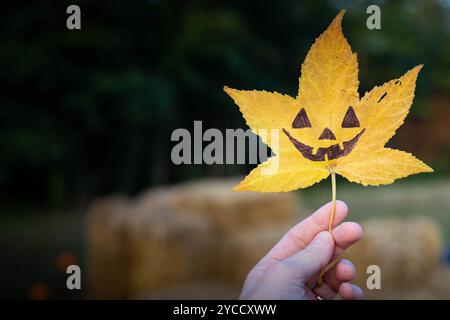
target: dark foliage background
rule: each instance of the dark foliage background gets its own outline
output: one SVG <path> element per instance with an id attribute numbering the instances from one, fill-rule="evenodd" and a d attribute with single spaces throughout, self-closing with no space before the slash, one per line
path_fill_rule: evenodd
<path id="1" fill-rule="evenodd" d="M 439 175 L 448 175 L 450 167 L 449 121 L 450 55 L 449 2 L 436 0 L 368 1 L 156 1 L 130 1 L 72 1 L 82 8 L 82 31 L 70 31 L 65 27 L 67 2 L 46 1 L 12 2 L 2 9 L 4 17 L 0 23 L 0 63 L 2 92 L 0 96 L 0 185 L 2 205 L 36 205 L 57 208 L 84 204 L 95 196 L 115 192 L 135 193 L 149 186 L 165 184 L 207 175 L 226 175 L 242 173 L 249 169 L 244 166 L 173 166 L 170 160 L 170 132 L 179 127 L 192 129 L 194 120 L 203 120 L 205 127 L 229 128 L 246 127 L 238 111 L 222 90 L 224 84 L 239 88 L 275 90 L 295 95 L 300 67 L 309 47 L 341 8 L 347 8 L 343 29 L 360 60 L 361 94 L 375 85 L 399 76 L 414 65 L 424 63 L 425 67 L 419 78 L 415 102 L 408 122 L 394 142 L 432 164 Z M 382 30 L 370 31 L 365 26 L 367 5 L 376 3 L 382 8 Z"/>

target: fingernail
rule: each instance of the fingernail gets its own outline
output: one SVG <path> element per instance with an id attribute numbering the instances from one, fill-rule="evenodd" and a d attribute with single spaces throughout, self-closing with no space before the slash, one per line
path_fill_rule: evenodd
<path id="1" fill-rule="evenodd" d="M 342 259 L 341 262 L 349 266 L 352 266 L 353 268 L 353 263 L 347 259 Z"/>
<path id="2" fill-rule="evenodd" d="M 356 273 L 356 269 L 354 265 L 350 260 L 346 259 L 342 259 L 341 261 L 340 259 L 340 263 L 342 263 L 348 267 L 350 267 L 354 273 L 355 271 Z"/>
<path id="3" fill-rule="evenodd" d="M 364 294 L 363 290 L 359 287 L 353 284 L 352 285 L 351 284 L 352 290 L 355 295 L 358 299 L 362 299 L 364 295 Z"/>

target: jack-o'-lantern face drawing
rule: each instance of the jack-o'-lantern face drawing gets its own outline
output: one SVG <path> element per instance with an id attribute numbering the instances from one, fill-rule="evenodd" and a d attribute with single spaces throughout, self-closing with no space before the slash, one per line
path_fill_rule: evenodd
<path id="1" fill-rule="evenodd" d="M 319 146 L 315 148 L 313 145 L 309 145 L 298 140 L 291 135 L 290 131 L 285 128 L 282 129 L 284 133 L 299 152 L 307 159 L 314 161 L 323 161 L 336 159 L 348 155 L 354 148 L 365 131 L 365 129 L 359 130 L 359 132 L 350 139 L 345 141 L 341 139 L 341 143 L 336 143 L 337 139 L 335 133 L 330 128 L 326 127 L 320 130 L 321 132 L 317 139 L 319 140 L 326 141 L 331 145 L 327 146 Z M 295 130 L 299 129 L 312 128 L 312 125 L 305 108 L 301 108 L 292 123 L 292 129 Z M 349 106 L 342 120 L 340 127 L 343 128 L 360 128 L 360 123 L 352 106 Z"/>
<path id="2" fill-rule="evenodd" d="M 238 106 L 248 126 L 271 148 L 273 155 L 250 172 L 233 190 L 238 191 L 281 192 L 305 188 L 329 176 L 341 175 L 350 181 L 368 185 L 390 184 L 396 179 L 420 172 L 432 172 L 431 168 L 408 153 L 385 147 L 385 145 L 403 122 L 412 103 L 416 80 L 422 65 L 416 66 L 399 78 L 375 87 L 361 96 L 359 92 L 358 67 L 357 57 L 342 32 L 341 22 L 345 11 L 341 11 L 326 30 L 316 40 L 309 50 L 301 67 L 297 96 L 262 90 L 241 90 L 224 87 L 225 91 Z"/>

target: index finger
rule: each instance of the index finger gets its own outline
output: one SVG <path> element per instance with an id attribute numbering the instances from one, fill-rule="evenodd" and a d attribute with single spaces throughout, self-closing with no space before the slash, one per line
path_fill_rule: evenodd
<path id="1" fill-rule="evenodd" d="M 306 247 L 319 232 L 328 230 L 328 228 L 331 212 L 332 202 L 329 202 L 320 208 L 315 212 L 289 230 L 282 238 L 269 252 L 266 257 L 277 260 L 282 260 L 296 253 Z M 336 208 L 334 225 L 337 225 L 343 221 L 347 215 L 348 211 L 347 205 L 342 201 L 338 200 L 336 203 Z"/>

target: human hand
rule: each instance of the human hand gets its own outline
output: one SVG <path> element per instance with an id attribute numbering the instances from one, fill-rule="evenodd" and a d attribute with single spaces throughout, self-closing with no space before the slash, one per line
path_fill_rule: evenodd
<path id="1" fill-rule="evenodd" d="M 322 207 L 288 231 L 282 238 L 257 264 L 248 274 L 241 293 L 240 299 L 288 299 L 303 300 L 334 299 L 338 293 L 342 299 L 359 299 L 363 297 L 362 289 L 350 283 L 355 277 L 356 273 L 354 265 L 349 260 L 341 260 L 326 272 L 323 278 L 322 286 L 314 287 L 322 269 L 343 253 L 345 249 L 360 240 L 362 236 L 362 230 L 359 224 L 352 222 L 341 223 L 347 215 L 348 211 L 347 205 L 341 201 L 336 201 L 335 227 L 331 233 L 327 232 L 331 211 L 331 202 Z"/>

